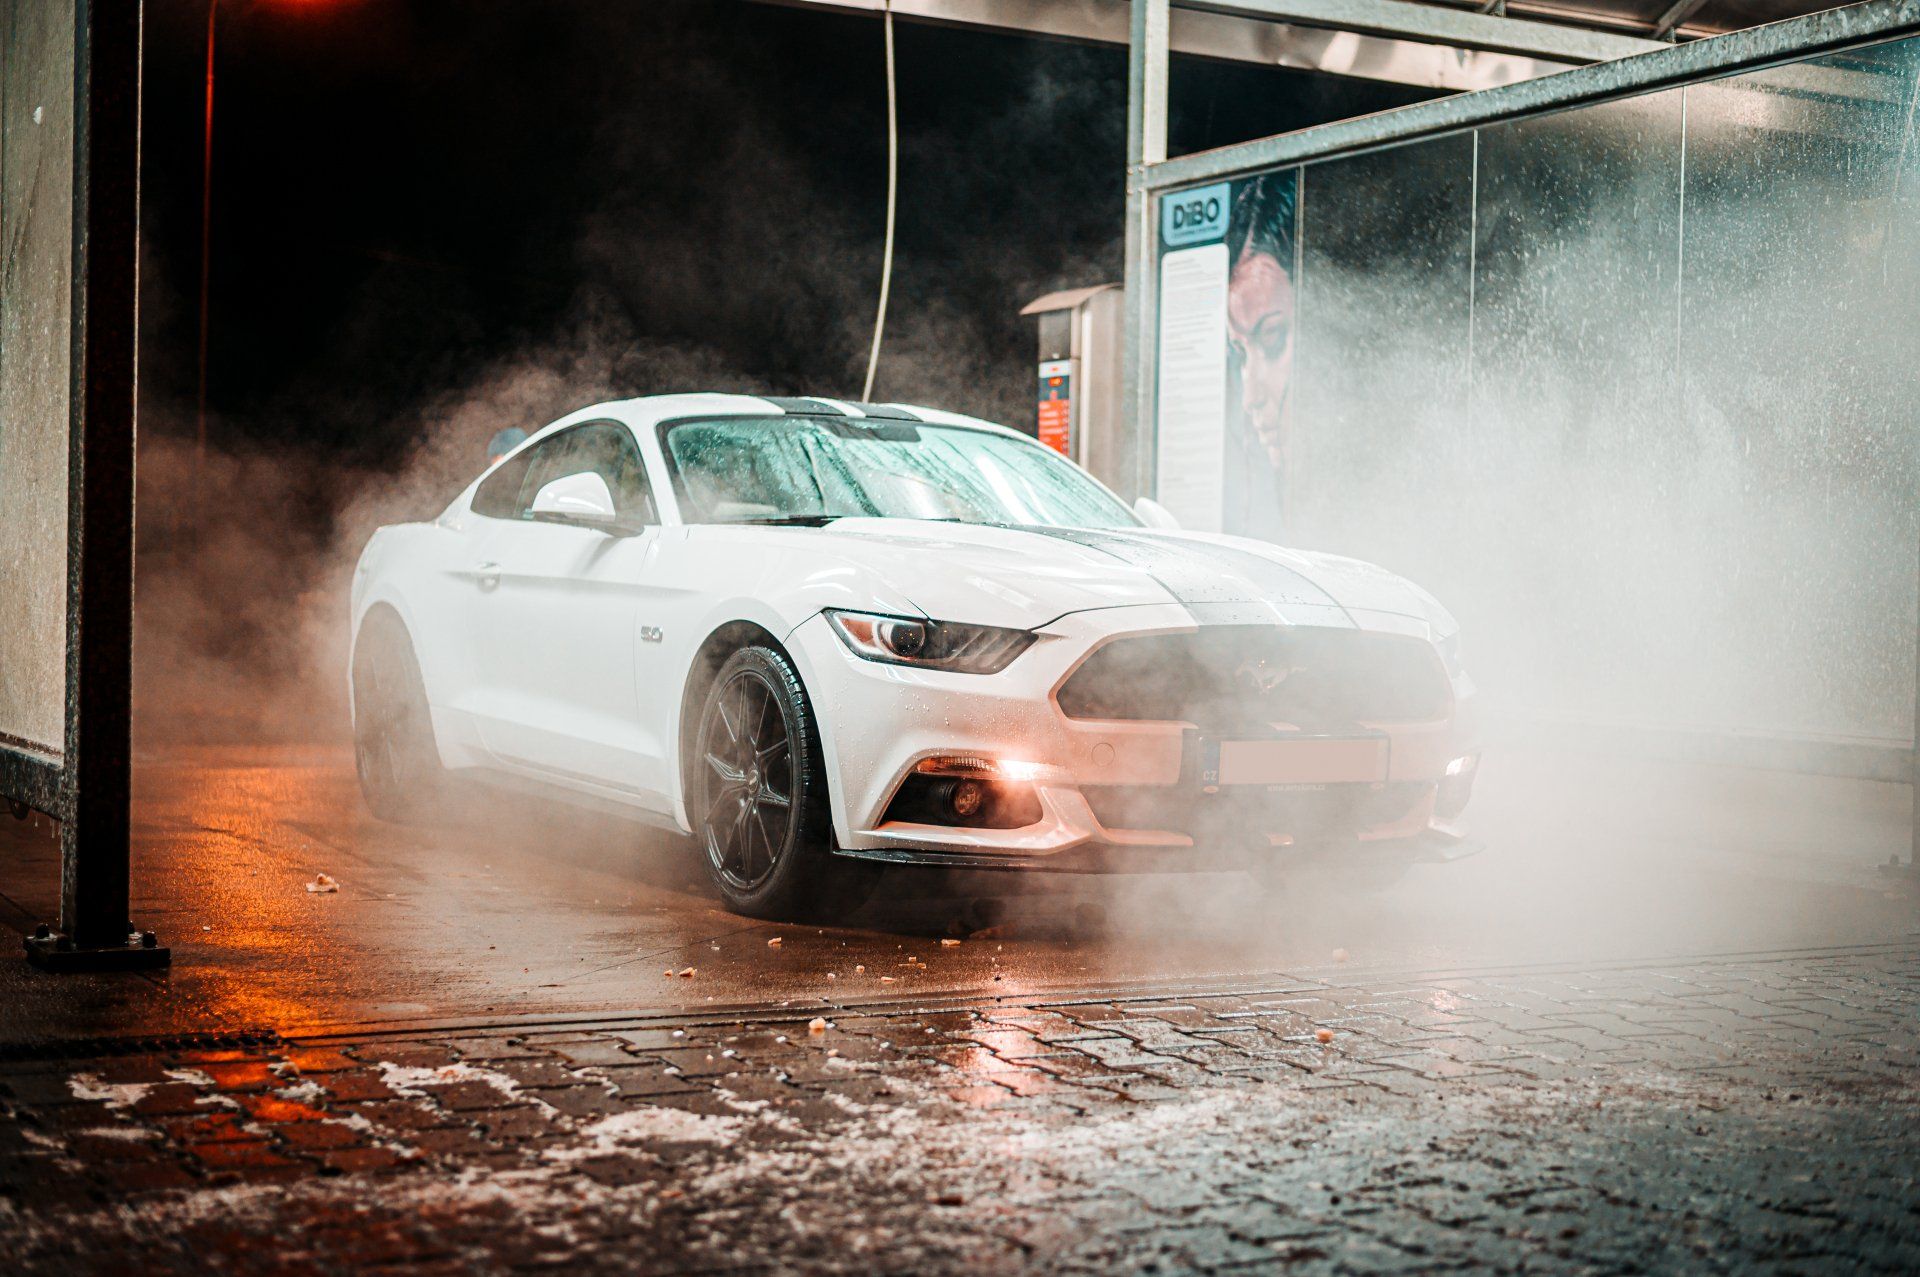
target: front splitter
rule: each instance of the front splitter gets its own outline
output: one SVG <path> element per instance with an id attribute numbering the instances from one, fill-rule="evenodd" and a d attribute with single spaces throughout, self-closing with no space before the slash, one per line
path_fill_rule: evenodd
<path id="1" fill-rule="evenodd" d="M 1317 866 L 1451 863 L 1485 850 L 1480 840 L 1431 829 L 1408 839 L 1276 847 L 1201 847 L 1167 848 L 1088 844 L 1041 856 L 970 851 L 941 851 L 916 848 L 832 849 L 837 856 L 889 865 L 956 868 L 960 869 L 1085 874 L 1208 873 L 1240 872 L 1270 866 L 1276 859 Z"/>

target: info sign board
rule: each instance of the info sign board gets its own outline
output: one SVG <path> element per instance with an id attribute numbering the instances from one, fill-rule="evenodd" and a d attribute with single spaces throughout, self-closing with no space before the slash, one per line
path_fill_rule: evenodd
<path id="1" fill-rule="evenodd" d="M 1155 495 L 1185 527 L 1278 540 L 1284 538 L 1293 375 L 1295 283 L 1298 277 L 1298 169 L 1288 169 L 1167 193 L 1160 200 L 1158 225 L 1158 297 Z"/>

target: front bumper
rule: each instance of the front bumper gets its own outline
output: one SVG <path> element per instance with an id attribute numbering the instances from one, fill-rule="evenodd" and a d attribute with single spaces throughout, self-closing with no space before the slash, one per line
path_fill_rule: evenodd
<path id="1" fill-rule="evenodd" d="M 862 660 L 846 650 L 823 617 L 811 617 L 788 638 L 820 718 L 839 852 L 895 862 L 1056 869 L 1199 868 L 1209 861 L 1263 854 L 1352 854 L 1367 846 L 1381 853 L 1440 858 L 1461 845 L 1458 825 L 1435 814 L 1435 800 L 1450 763 L 1477 754 L 1470 723 L 1472 685 L 1463 675 L 1453 677 L 1450 711 L 1432 722 L 1363 725 L 1389 741 L 1387 775 L 1380 783 L 1257 796 L 1247 792 L 1201 797 L 1192 779 L 1196 728 L 1185 722 L 1073 719 L 1061 712 L 1054 693 L 1091 653 L 1116 639 L 1194 632 L 1199 627 L 1184 607 L 1171 604 L 1108 608 L 1070 614 L 1040 629 L 1041 640 L 1000 674 L 983 676 L 911 669 Z M 972 754 L 1018 764 L 1039 804 L 1039 820 L 1010 830 L 888 821 L 887 806 L 915 766 L 930 757 Z M 1277 809 L 1313 804 L 1332 809 L 1294 832 L 1279 832 L 1289 822 L 1268 817 Z"/>

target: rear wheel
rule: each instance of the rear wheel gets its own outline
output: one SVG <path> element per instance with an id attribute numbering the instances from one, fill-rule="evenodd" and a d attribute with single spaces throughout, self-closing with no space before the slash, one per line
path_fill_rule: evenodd
<path id="1" fill-rule="evenodd" d="M 365 623 L 355 647 L 353 671 L 355 763 L 362 792 L 370 810 L 382 820 L 416 824 L 436 816 L 446 779 L 435 740 L 419 664 L 404 626 L 391 614 L 377 613 Z"/>
<path id="2" fill-rule="evenodd" d="M 708 693 L 696 737 L 689 810 L 709 875 L 732 911 L 759 918 L 830 917 L 857 907 L 871 887 L 872 873 L 863 867 L 837 863 L 832 855 L 829 797 L 817 726 L 802 685 L 785 655 L 770 647 L 754 646 L 736 651 L 721 668 Z"/>

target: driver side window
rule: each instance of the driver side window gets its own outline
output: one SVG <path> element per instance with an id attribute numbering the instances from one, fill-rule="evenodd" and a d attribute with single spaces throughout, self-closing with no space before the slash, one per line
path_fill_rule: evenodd
<path id="1" fill-rule="evenodd" d="M 472 509 L 486 516 L 526 521 L 531 519 L 533 501 L 541 489 L 558 478 L 594 472 L 604 479 L 613 498 L 616 517 L 635 527 L 659 522 L 642 456 L 630 431 L 621 424 L 598 422 L 569 428 L 530 447 L 505 462 L 476 491 Z"/>

